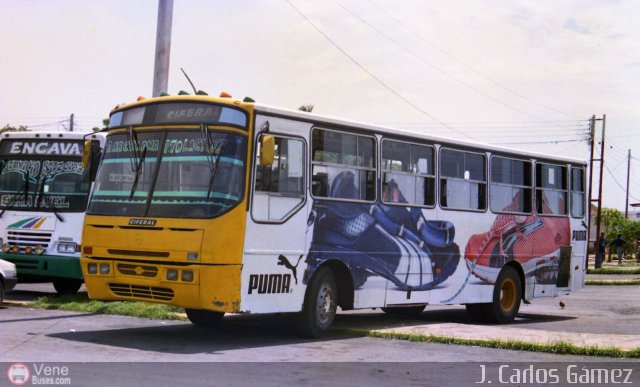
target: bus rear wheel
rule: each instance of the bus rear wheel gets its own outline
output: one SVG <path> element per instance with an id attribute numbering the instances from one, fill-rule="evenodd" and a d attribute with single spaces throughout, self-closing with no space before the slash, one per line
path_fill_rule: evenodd
<path id="1" fill-rule="evenodd" d="M 58 279 L 53 281 L 54 288 L 58 294 L 76 294 L 82 285 L 83 281 L 76 279 Z"/>
<path id="2" fill-rule="evenodd" d="M 521 280 L 515 268 L 507 265 L 500 273 L 494 285 L 493 298 L 492 303 L 472 304 L 465 305 L 468 314 L 471 320 L 479 322 L 496 323 L 504 324 L 512 322 L 515 318 L 519 310 L 522 296 L 521 289 Z"/>
<path id="3" fill-rule="evenodd" d="M 316 272 L 308 286 L 306 293 L 302 312 L 298 315 L 297 322 L 297 330 L 302 337 L 317 338 L 323 336 L 328 332 L 335 318 L 337 307 L 338 291 L 336 277 L 333 271 L 323 266 Z"/>
<path id="4" fill-rule="evenodd" d="M 188 318 L 194 325 L 205 328 L 210 328 L 218 326 L 221 322 L 225 312 L 220 312 L 207 310 L 186 308 L 185 311 Z"/>

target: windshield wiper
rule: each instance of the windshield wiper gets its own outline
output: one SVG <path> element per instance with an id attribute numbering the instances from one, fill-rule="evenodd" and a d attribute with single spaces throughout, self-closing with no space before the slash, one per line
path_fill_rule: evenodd
<path id="1" fill-rule="evenodd" d="M 140 172 L 142 168 L 142 164 L 144 161 L 146 156 L 147 150 L 146 146 L 142 152 L 142 154 L 135 168 L 135 176 L 131 190 L 129 198 L 131 200 L 136 190 L 140 174 Z"/>
<path id="2" fill-rule="evenodd" d="M 40 186 L 38 190 L 37 198 L 36 203 L 36 209 L 40 209 L 44 202 L 44 191 L 46 176 L 43 175 L 40 180 Z M 57 208 L 54 206 L 50 207 L 48 207 L 60 222 L 64 222 L 66 220 L 57 212 Z"/>
<path id="3" fill-rule="evenodd" d="M 136 167 L 139 163 L 138 145 L 138 141 L 136 132 L 133 131 L 133 126 L 129 126 L 128 129 L 128 133 L 129 141 L 132 142 L 132 150 L 130 154 L 130 164 L 131 162 L 132 171 L 137 173 L 137 169 L 135 169 Z"/>
<path id="4" fill-rule="evenodd" d="M 204 151 L 207 158 L 209 164 L 210 174 L 208 185 L 207 184 L 208 190 L 206 200 L 209 199 L 211 194 L 213 181 L 216 175 L 217 169 L 222 152 L 221 148 L 216 156 L 213 155 L 214 150 L 213 145 L 206 128 L 205 124 L 201 124 L 201 134 L 204 144 Z"/>

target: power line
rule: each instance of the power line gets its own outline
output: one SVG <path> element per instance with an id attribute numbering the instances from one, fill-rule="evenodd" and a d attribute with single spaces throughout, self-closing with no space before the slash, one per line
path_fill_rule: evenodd
<path id="1" fill-rule="evenodd" d="M 576 116 L 573 114 L 569 114 L 545 105 L 525 96 L 510 88 L 505 86 L 480 72 L 474 68 L 435 44 L 411 28 L 406 25 L 375 3 L 369 0 L 369 3 L 386 15 L 419 39 L 426 43 L 440 52 L 456 61 L 476 74 L 489 81 L 499 87 L 511 93 L 536 105 L 554 112 L 568 116 Z"/>
<path id="2" fill-rule="evenodd" d="M 368 69 L 361 64 L 326 34 L 289 0 L 286 1 L 297 13 L 301 15 L 306 22 L 307 22 L 330 43 L 346 57 L 354 63 L 358 67 L 383 87 L 409 105 L 421 113 L 435 121 L 441 125 L 458 133 L 470 139 L 475 140 L 476 139 L 461 131 L 449 125 L 435 117 L 406 98 L 384 82 Z"/>

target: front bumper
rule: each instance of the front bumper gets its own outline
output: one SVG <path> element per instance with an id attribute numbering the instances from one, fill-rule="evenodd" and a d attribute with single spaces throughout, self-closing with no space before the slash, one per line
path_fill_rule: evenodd
<path id="1" fill-rule="evenodd" d="M 79 257 L 69 256 L 36 255 L 16 254 L 6 254 L 0 254 L 0 258 L 15 264 L 16 266 L 18 277 L 43 278 L 41 279 L 57 278 L 82 279 L 82 272 L 80 266 Z"/>

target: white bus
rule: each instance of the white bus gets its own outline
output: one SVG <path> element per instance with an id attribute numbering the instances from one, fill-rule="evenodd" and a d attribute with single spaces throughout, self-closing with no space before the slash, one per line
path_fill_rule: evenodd
<path id="1" fill-rule="evenodd" d="M 96 133 L 62 132 L 5 132 L 0 137 L 0 244 L 2 248 L 0 258 L 14 263 L 17 267 L 19 282 L 51 282 L 58 293 L 75 293 L 83 283 L 79 261 L 82 226 L 89 197 L 97 169 L 105 135 Z M 83 151 L 86 139 L 92 142 L 94 159 L 89 168 L 82 169 Z"/>
<path id="2" fill-rule="evenodd" d="M 233 99 L 204 96 L 176 96 L 142 100 L 113 109 L 103 160 L 85 222 L 82 263 L 86 284 L 91 298 L 160 302 L 184 307 L 190 320 L 199 325 L 212 325 L 227 313 L 298 313 L 298 329 L 306 336 L 322 336 L 332 324 L 338 306 L 344 310 L 381 307 L 386 313 L 418 314 L 429 304 L 465 304 L 471 318 L 505 323 L 514 320 L 522 300 L 566 294 L 583 286 L 587 245 L 585 161 L 533 153 L 359 123 Z"/>

